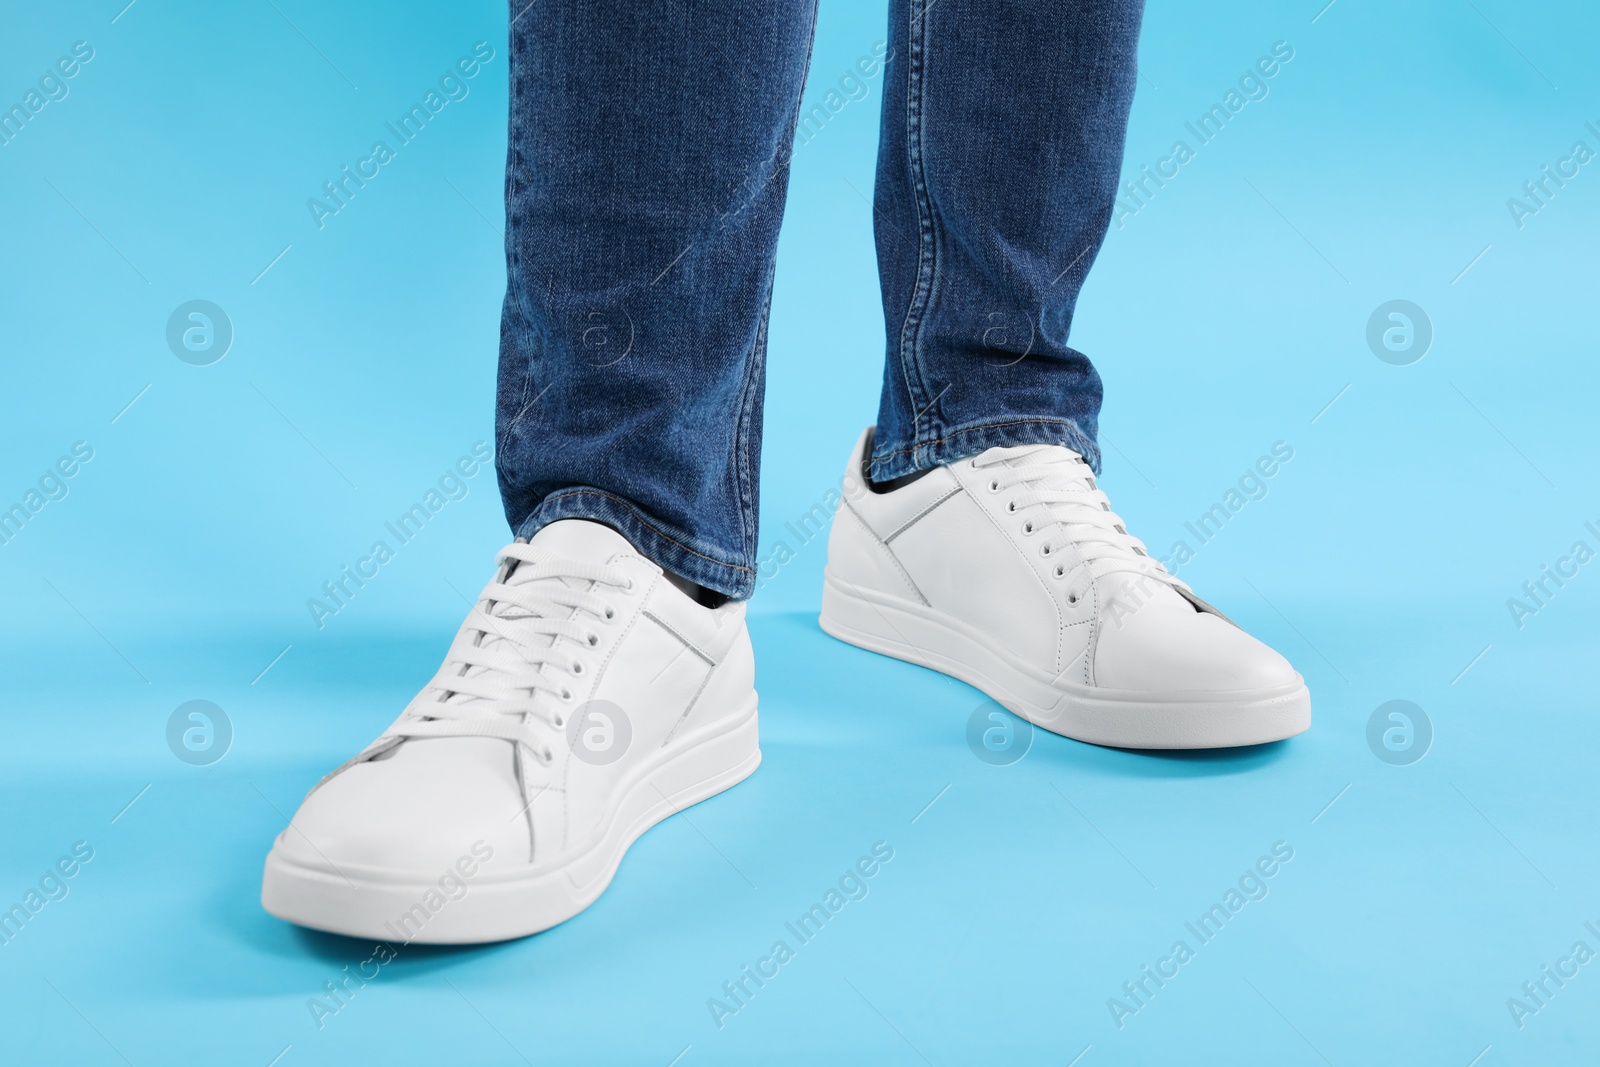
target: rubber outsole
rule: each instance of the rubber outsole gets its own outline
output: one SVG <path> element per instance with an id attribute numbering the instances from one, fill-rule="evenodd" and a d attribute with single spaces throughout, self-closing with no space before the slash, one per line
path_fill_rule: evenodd
<path id="1" fill-rule="evenodd" d="M 1311 722 L 1310 694 L 1302 679 L 1275 689 L 1231 692 L 1178 692 L 1153 701 L 1149 692 L 1092 688 L 1033 670 L 965 624 L 924 605 L 857 587 L 838 579 L 831 569 L 826 572 L 819 625 L 827 633 L 852 645 L 946 673 L 979 689 L 1013 713 L 1046 730 L 1092 744 L 1115 748 L 1177 750 L 1242 747 L 1285 739 L 1308 730 Z"/>
<path id="2" fill-rule="evenodd" d="M 471 944 L 506 940 L 538 933 L 570 919 L 593 903 L 611 883 L 626 851 L 645 831 L 673 814 L 728 789 L 752 774 L 762 760 L 758 743 L 756 696 L 752 694 L 747 707 L 673 744 L 668 753 L 641 765 L 625 781 L 591 838 L 556 864 L 534 865 L 512 873 L 484 871 L 455 899 L 440 893 L 439 875 L 345 866 L 338 870 L 312 867 L 286 859 L 276 844 L 266 860 L 261 903 L 269 913 L 301 926 L 341 935 L 410 944 Z"/>

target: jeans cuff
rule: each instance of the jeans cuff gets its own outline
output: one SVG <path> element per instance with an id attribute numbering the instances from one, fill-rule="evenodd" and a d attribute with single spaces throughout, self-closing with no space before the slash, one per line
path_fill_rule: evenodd
<path id="1" fill-rule="evenodd" d="M 1074 420 L 1063 418 L 1032 418 L 992 422 L 945 431 L 938 437 L 901 447 L 890 441 L 875 440 L 869 473 L 874 481 L 885 481 L 975 456 L 993 447 L 1052 444 L 1065 446 L 1082 455 L 1097 476 L 1101 469 L 1101 452 L 1093 438 L 1083 432 Z"/>
<path id="2" fill-rule="evenodd" d="M 542 527 L 563 519 L 583 519 L 598 522 L 616 529 L 644 556 L 663 568 L 717 592 L 738 600 L 748 599 L 754 591 L 756 572 L 753 567 L 717 560 L 690 547 L 683 540 L 648 519 L 635 505 L 616 495 L 595 488 L 575 487 L 554 493 L 544 499 L 515 529 L 516 537 L 529 539 Z"/>

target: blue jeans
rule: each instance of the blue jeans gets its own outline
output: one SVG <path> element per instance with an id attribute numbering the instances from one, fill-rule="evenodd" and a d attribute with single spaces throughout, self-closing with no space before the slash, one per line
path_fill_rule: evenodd
<path id="1" fill-rule="evenodd" d="M 776 247 L 815 18 L 815 0 L 678 0 L 643 6 L 621 0 L 512 0 L 507 208 L 508 287 L 504 305 L 497 405 L 497 467 L 507 515 L 519 537 L 561 518 L 588 518 L 613 526 L 662 567 L 731 597 L 748 597 L 755 587 L 759 464 L 767 325 Z M 1089 359 L 1066 343 L 1077 294 L 1111 219 L 1134 83 L 1142 0 L 890 0 L 890 27 L 881 72 L 884 88 L 875 198 L 875 232 L 886 326 L 886 363 L 870 476 L 885 481 L 1006 445 L 1061 443 L 1100 463 L 1095 438 L 1102 384 Z"/>

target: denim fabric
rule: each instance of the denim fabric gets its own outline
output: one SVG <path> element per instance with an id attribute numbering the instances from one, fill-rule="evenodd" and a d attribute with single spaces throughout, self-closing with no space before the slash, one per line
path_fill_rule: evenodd
<path id="1" fill-rule="evenodd" d="M 507 177 L 507 268 L 497 408 L 497 466 L 508 519 L 520 537 L 560 518 L 590 518 L 614 526 L 661 566 L 735 598 L 753 592 L 767 317 L 779 225 L 815 16 L 814 0 L 681 0 L 645 9 L 619 0 L 512 2 L 511 107 Z M 1109 224 L 1134 84 L 1141 1 L 892 0 L 874 215 L 887 331 L 887 362 L 871 474 L 884 480 L 1008 444 L 1067 443 L 1099 466 L 1094 437 L 1102 386 L 1089 360 L 1066 344 L 1075 298 Z"/>

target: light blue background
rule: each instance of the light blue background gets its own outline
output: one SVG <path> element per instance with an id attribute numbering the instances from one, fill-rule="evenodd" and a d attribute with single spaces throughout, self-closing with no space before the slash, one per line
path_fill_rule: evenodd
<path id="1" fill-rule="evenodd" d="M 1505 603 L 1600 521 L 1593 419 L 1600 164 L 1590 164 L 1519 230 L 1505 201 L 1600 123 L 1592 8 L 1480 0 L 1150 6 L 1127 171 L 1157 159 L 1279 39 L 1296 56 L 1196 159 L 1109 239 L 1081 297 L 1074 338 L 1107 379 L 1105 485 L 1134 530 L 1161 554 L 1276 441 L 1295 457 L 1182 571 L 1200 592 L 1292 658 L 1313 687 L 1316 723 L 1309 735 L 1252 751 L 1164 756 L 1101 750 L 1042 733 L 1014 766 L 982 764 L 964 742 L 974 689 L 831 641 L 814 624 L 825 548 L 782 529 L 824 496 L 876 402 L 882 337 L 868 214 L 880 83 L 797 151 L 773 311 L 763 508 L 765 554 L 783 537 L 799 550 L 753 601 L 766 763 L 752 780 L 645 835 L 600 903 L 562 928 L 512 944 L 468 950 L 407 949 L 319 1031 L 306 1002 L 373 946 L 292 929 L 259 909 L 260 861 L 306 788 L 382 729 L 434 666 L 506 531 L 486 472 L 320 632 L 305 603 L 490 429 L 500 293 L 507 14 L 500 5 L 95 2 L 7 6 L 0 35 L 0 105 L 8 107 L 80 39 L 96 56 L 0 154 L 0 506 L 9 506 L 80 439 L 94 457 L 0 554 L 0 711 L 5 727 L 0 905 L 9 906 L 80 839 L 96 856 L 0 953 L 6 1060 L 85 1063 L 608 1062 L 1116 1063 L 1187 1062 L 1530 1064 L 1594 1062 L 1600 964 L 1589 965 L 1519 1031 L 1505 1003 L 1600 921 L 1595 644 L 1600 565 L 1589 564 L 1519 630 Z M 304 204 L 479 39 L 496 49 L 484 73 L 320 232 Z M 1119 1031 L 1106 1003 L 1278 840 L 1296 851 L 1269 887 Z M 896 858 L 721 1031 L 705 1005 L 878 840 Z M 813 102 L 883 35 L 883 5 L 824 2 L 808 99 Z M 236 330 L 228 356 L 208 368 L 180 363 L 163 339 L 171 310 L 196 297 L 224 306 Z M 236 730 L 231 752 L 208 768 L 181 764 L 165 746 L 166 718 L 189 699 L 217 701 Z M 1436 333 L 1426 358 L 1402 368 L 1377 360 L 1363 336 L 1373 308 L 1399 297 L 1422 305 Z M 1417 702 L 1436 734 L 1420 763 L 1391 767 L 1367 748 L 1367 717 L 1391 698 Z"/>

